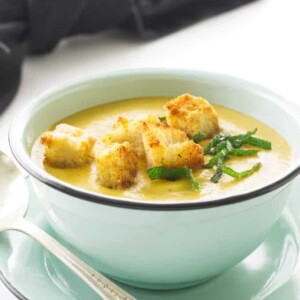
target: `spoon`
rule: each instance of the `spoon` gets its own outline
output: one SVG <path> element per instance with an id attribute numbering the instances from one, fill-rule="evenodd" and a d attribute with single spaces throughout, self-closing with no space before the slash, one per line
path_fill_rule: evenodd
<path id="1" fill-rule="evenodd" d="M 84 281 L 104 300 L 137 300 L 130 295 L 108 279 L 94 270 L 49 235 L 33 224 L 28 221 L 24 218 L 28 208 L 28 198 L 29 198 L 27 186 L 23 176 L 21 172 L 10 158 L 0 151 L 0 184 L 1 188 L 0 209 L 0 232 L 8 230 L 14 230 L 22 232 L 33 238 L 37 241 L 59 259 Z"/>

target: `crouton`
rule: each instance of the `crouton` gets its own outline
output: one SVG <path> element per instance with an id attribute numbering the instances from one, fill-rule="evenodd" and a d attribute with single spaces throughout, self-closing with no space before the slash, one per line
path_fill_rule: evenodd
<path id="1" fill-rule="evenodd" d="M 92 149 L 95 143 L 96 139 L 85 131 L 79 128 L 70 125 L 64 124 L 60 124 L 56 126 L 55 131 L 48 131 L 43 134 L 40 139 L 42 145 L 44 145 L 44 162 L 52 166 L 60 168 L 72 168 L 79 167 L 91 162 L 92 158 Z"/>
<path id="2" fill-rule="evenodd" d="M 119 117 L 117 123 L 113 125 L 113 130 L 106 135 L 103 139 L 103 144 L 118 143 L 122 143 L 126 141 L 130 143 L 135 154 L 141 159 L 145 159 L 145 153 L 142 140 L 141 131 L 142 123 L 145 122 L 152 124 L 160 123 L 159 118 L 153 115 L 150 115 L 144 118 L 136 119 L 130 121 L 123 117 Z"/>
<path id="3" fill-rule="evenodd" d="M 114 143 L 103 147 L 97 145 L 94 150 L 95 161 L 97 177 L 100 184 L 108 188 L 115 189 L 124 189 L 129 187 L 133 184 L 137 171 L 137 158 L 130 145 L 128 142 L 125 142 L 121 144 Z"/>
<path id="4" fill-rule="evenodd" d="M 166 114 L 166 120 L 168 124 L 176 128 L 178 128 L 184 131 L 191 137 L 192 137 L 200 131 L 204 133 L 206 138 L 211 138 L 220 131 L 220 128 L 217 114 L 215 110 L 211 104 L 205 99 L 200 97 L 196 97 L 189 94 L 184 94 L 168 102 L 165 107 L 167 111 Z"/>
<path id="5" fill-rule="evenodd" d="M 144 121 L 142 129 L 142 136 L 145 149 L 148 167 L 163 166 L 170 168 L 176 168 L 185 166 L 194 169 L 196 169 L 202 166 L 204 162 L 203 155 L 203 150 L 201 146 L 188 139 L 186 133 L 179 129 L 174 128 L 164 123 L 152 125 L 145 122 Z"/>

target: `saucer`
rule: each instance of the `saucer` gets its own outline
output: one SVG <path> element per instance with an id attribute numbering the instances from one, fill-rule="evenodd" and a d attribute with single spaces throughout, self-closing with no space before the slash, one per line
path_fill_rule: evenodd
<path id="1" fill-rule="evenodd" d="M 299 220 L 294 215 L 300 190 L 300 178 L 295 180 L 295 182 L 290 201 L 291 205 L 286 209 L 281 217 L 271 230 L 265 240 L 256 250 L 240 263 L 233 268 L 206 283 L 195 287 L 170 291 L 156 291 L 144 290 L 117 283 L 139 300 L 187 300 L 210 299 L 227 300 L 296 299 L 293 295 L 294 285 L 289 290 L 286 286 L 275 293 L 275 298 L 273 298 L 274 293 L 289 280 L 297 264 L 299 247 Z M 12 292 L 20 299 L 41 300 L 80 300 L 84 299 L 95 300 L 100 298 L 91 289 L 50 253 L 32 239 L 19 232 L 0 233 L 0 278 Z M 30 207 L 26 218 L 50 234 L 55 236 L 45 218 L 28 181 L 28 185 L 30 189 Z M 283 298 L 277 298 L 276 294 L 280 294 L 282 289 L 281 295 L 290 295 Z"/>

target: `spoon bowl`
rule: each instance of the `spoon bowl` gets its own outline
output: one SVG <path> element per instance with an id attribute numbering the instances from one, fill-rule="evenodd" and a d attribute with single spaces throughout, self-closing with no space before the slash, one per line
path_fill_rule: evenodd
<path id="1" fill-rule="evenodd" d="M 0 185 L 4 187 L 1 191 L 0 206 L 0 231 L 13 230 L 22 232 L 35 239 L 59 259 L 82 279 L 99 295 L 105 300 L 134 300 L 134 298 L 105 277 L 94 270 L 46 233 L 34 225 L 23 218 L 27 211 L 29 202 L 29 196 L 26 183 L 21 172 L 10 158 L 0 151 Z"/>

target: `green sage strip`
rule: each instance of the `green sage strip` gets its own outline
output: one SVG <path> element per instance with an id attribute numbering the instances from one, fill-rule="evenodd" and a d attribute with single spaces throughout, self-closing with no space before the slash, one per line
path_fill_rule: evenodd
<path id="1" fill-rule="evenodd" d="M 193 140 L 195 143 L 198 143 L 205 138 L 205 134 L 201 131 L 200 131 L 194 135 Z"/>
<path id="2" fill-rule="evenodd" d="M 251 136 L 247 138 L 245 143 L 251 145 L 267 150 L 271 150 L 272 149 L 272 145 L 271 142 Z"/>
<path id="3" fill-rule="evenodd" d="M 231 155 L 238 156 L 246 156 L 255 155 L 261 150 L 249 149 L 235 149 L 235 148 L 231 150 L 229 154 Z"/>
<path id="4" fill-rule="evenodd" d="M 212 168 L 216 165 L 221 163 L 223 164 L 226 159 L 227 155 L 232 151 L 232 148 L 231 143 L 226 141 L 226 148 L 225 148 L 221 150 L 211 158 L 207 164 L 204 166 L 207 168 Z"/>
<path id="5" fill-rule="evenodd" d="M 150 168 L 146 170 L 148 177 L 152 180 L 160 179 L 164 179 L 172 181 L 177 180 L 182 178 L 186 178 L 190 179 L 192 184 L 192 188 L 195 190 L 199 190 L 200 186 L 198 182 L 195 179 L 192 173 L 192 170 L 186 167 L 176 168 L 167 168 L 163 166 L 160 166 L 156 167 Z"/>
<path id="6" fill-rule="evenodd" d="M 234 148 L 239 148 L 244 144 L 246 143 L 247 139 L 253 135 L 257 132 L 257 129 L 256 129 L 252 131 L 249 131 L 244 134 L 233 136 L 229 136 L 228 138 L 229 140 L 232 144 Z"/>
<path id="7" fill-rule="evenodd" d="M 225 147 L 225 143 L 223 143 L 227 141 L 230 142 L 233 148 L 239 148 L 243 145 L 246 144 L 251 145 L 267 150 L 271 150 L 272 146 L 271 142 L 252 136 L 257 132 L 257 128 L 256 130 L 245 132 L 247 133 L 243 134 L 232 136 L 226 133 L 222 132 L 216 135 L 212 140 L 206 147 L 204 150 L 204 155 L 214 155 L 218 153 L 219 151 Z M 249 154 L 244 153 L 247 155 L 252 155 L 249 151 Z M 239 155 L 239 156 L 243 156 L 244 155 Z"/>
<path id="8" fill-rule="evenodd" d="M 251 175 L 255 172 L 257 171 L 261 168 L 262 164 L 260 162 L 256 164 L 251 168 L 251 169 L 240 172 L 237 172 L 230 168 L 223 165 L 219 168 L 223 171 L 222 172 L 233 177 L 237 179 L 241 179 L 247 177 Z"/>
<path id="9" fill-rule="evenodd" d="M 204 155 L 213 155 L 216 153 L 213 150 L 213 148 L 219 144 L 227 139 L 229 135 L 227 133 L 223 132 L 220 133 L 214 136 L 210 143 L 208 144 L 204 150 Z"/>
<path id="10" fill-rule="evenodd" d="M 221 151 L 221 150 L 225 149 L 229 147 L 232 148 L 232 146 L 230 142 L 226 140 L 227 141 L 223 141 L 218 144 L 214 149 L 212 152 L 213 154 L 214 155 Z"/>
<path id="11" fill-rule="evenodd" d="M 158 117 L 161 122 L 165 122 L 166 121 L 166 117 L 164 116 L 160 116 L 162 117 Z"/>
<path id="12" fill-rule="evenodd" d="M 223 173 L 223 172 L 221 168 L 221 164 L 219 167 L 218 165 L 215 173 L 210 179 L 213 183 L 218 183 Z"/>

